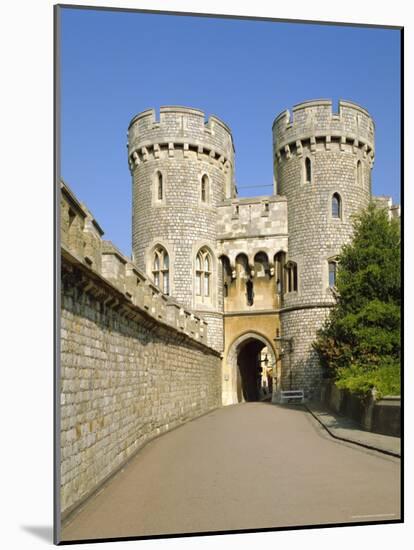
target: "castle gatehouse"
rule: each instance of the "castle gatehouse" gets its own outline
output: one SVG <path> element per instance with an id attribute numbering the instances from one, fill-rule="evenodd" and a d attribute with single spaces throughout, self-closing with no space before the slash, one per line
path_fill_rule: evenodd
<path id="1" fill-rule="evenodd" d="M 319 388 L 321 374 L 311 343 L 335 300 L 334 291 L 338 253 L 352 235 L 352 216 L 368 204 L 371 197 L 371 171 L 374 160 L 374 122 L 365 109 L 351 102 L 340 101 L 338 112 L 334 112 L 330 100 L 315 100 L 300 104 L 278 115 L 273 124 L 274 187 L 272 195 L 238 199 L 235 177 L 235 153 L 231 131 L 218 117 L 210 116 L 207 121 L 202 111 L 184 107 L 161 107 L 158 118 L 154 110 L 145 111 L 131 120 L 128 136 L 128 154 L 133 190 L 133 260 L 164 291 L 207 321 L 209 345 L 223 353 L 222 382 L 223 405 L 266 397 L 269 391 L 276 397 L 281 389 L 303 389 L 308 398 Z"/>
<path id="2" fill-rule="evenodd" d="M 111 242 L 103 239 L 102 227 L 62 180 L 61 185 L 61 332 L 60 351 L 61 505 L 63 518 L 71 513 L 151 438 L 223 405 L 268 399 L 277 402 L 282 390 L 302 390 L 306 398 L 317 397 L 322 372 L 311 344 L 335 300 L 335 281 L 339 251 L 352 237 L 352 217 L 373 198 L 398 216 L 389 198 L 371 196 L 371 171 L 374 160 L 374 124 L 366 109 L 342 100 L 336 113 L 328 100 L 305 102 L 277 116 L 273 124 L 273 194 L 239 199 L 235 177 L 235 152 L 230 128 L 218 118 L 188 107 L 161 107 L 159 116 L 152 109 L 134 116 L 128 129 L 128 160 L 132 178 L 132 255 L 127 257 Z"/>

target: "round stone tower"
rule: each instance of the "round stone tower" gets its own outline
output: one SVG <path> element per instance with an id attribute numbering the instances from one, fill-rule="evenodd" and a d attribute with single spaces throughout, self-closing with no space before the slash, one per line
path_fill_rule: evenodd
<path id="1" fill-rule="evenodd" d="M 283 302 L 281 310 L 281 333 L 280 345 L 283 349 L 282 362 L 283 366 L 282 381 L 283 389 L 305 389 L 309 396 L 319 387 L 321 374 L 317 357 L 311 346 L 320 327 L 334 302 L 336 267 L 336 259 L 343 245 L 350 240 L 352 233 L 352 216 L 368 204 L 371 194 L 371 173 L 374 157 L 374 123 L 368 112 L 354 103 L 339 101 L 339 113 L 332 112 L 332 102 L 328 100 L 315 100 L 295 105 L 292 115 L 287 111 L 282 113 L 274 120 L 273 129 L 274 163 L 276 192 L 287 197 L 288 207 L 288 252 L 286 256 L 283 281 Z"/>
<path id="2" fill-rule="evenodd" d="M 216 253 L 217 233 L 217 206 L 223 199 L 233 197 L 235 193 L 234 178 L 234 150 L 232 136 L 228 127 L 214 115 L 206 121 L 203 111 L 185 107 L 168 106 L 160 108 L 159 121 L 153 109 L 138 114 L 131 120 L 128 133 L 128 157 L 132 176 L 133 196 L 132 245 L 134 261 L 154 280 L 156 285 L 186 307 L 194 310 L 208 321 L 208 333 L 209 343 L 220 351 L 223 347 L 223 302 L 220 266 Z"/>

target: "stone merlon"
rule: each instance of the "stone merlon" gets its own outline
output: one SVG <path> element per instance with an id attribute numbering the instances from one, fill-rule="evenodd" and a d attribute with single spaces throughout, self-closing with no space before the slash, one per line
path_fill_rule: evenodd
<path id="1" fill-rule="evenodd" d="M 375 129 L 374 122 L 367 110 L 355 103 L 348 101 L 340 100 L 338 112 L 333 112 L 331 100 L 320 99 L 301 103 L 294 106 L 292 112 L 285 110 L 276 117 L 273 124 L 273 139 L 278 150 L 299 140 L 314 138 L 345 139 L 361 146 L 367 146 L 368 152 L 374 152 L 374 133 Z"/>
<path id="2" fill-rule="evenodd" d="M 206 121 L 204 112 L 198 109 L 179 106 L 162 106 L 160 110 L 159 120 L 157 120 L 155 109 L 150 109 L 136 115 L 131 121 L 128 128 L 128 138 L 129 156 L 135 151 L 140 151 L 144 147 L 162 146 L 170 143 L 177 144 L 186 144 L 192 147 L 200 147 L 218 154 L 233 164 L 234 148 L 231 131 L 227 125 L 213 114 Z"/>

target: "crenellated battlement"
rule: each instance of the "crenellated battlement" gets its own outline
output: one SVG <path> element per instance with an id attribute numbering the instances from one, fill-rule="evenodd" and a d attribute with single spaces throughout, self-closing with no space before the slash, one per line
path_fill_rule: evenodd
<path id="1" fill-rule="evenodd" d="M 85 205 L 79 202 L 74 194 L 65 183 L 61 181 L 61 234 L 63 279 L 61 283 L 65 284 L 65 277 L 70 279 L 70 286 L 74 288 L 79 287 L 102 299 L 106 307 L 113 307 L 122 312 L 127 318 L 142 315 L 152 318 L 162 324 L 166 324 L 202 343 L 207 345 L 207 323 L 197 315 L 181 306 L 178 302 L 162 293 L 144 273 L 110 241 L 102 239 L 103 231 Z"/>
<path id="2" fill-rule="evenodd" d="M 236 277 L 236 258 L 242 254 L 246 259 L 246 264 L 251 277 L 257 279 L 255 269 L 255 260 L 258 253 L 266 257 L 266 270 L 272 278 L 275 274 L 275 257 L 278 252 L 286 252 L 288 245 L 287 202 L 285 197 L 278 195 L 270 195 L 251 198 L 232 199 L 223 201 L 218 207 L 218 256 L 227 258 L 233 281 Z M 260 271 L 259 278 L 263 275 Z"/>
<path id="3" fill-rule="evenodd" d="M 348 101 L 340 100 L 337 114 L 333 112 L 331 100 L 319 99 L 298 104 L 292 108 L 292 113 L 288 110 L 279 114 L 273 122 L 273 139 L 275 155 L 280 156 L 285 154 L 288 158 L 292 152 L 301 154 L 303 146 L 308 147 L 311 151 L 315 151 L 318 144 L 323 144 L 326 149 L 337 147 L 343 150 L 351 148 L 353 152 L 361 149 L 363 154 L 374 160 L 374 133 L 375 129 L 373 120 L 368 112 L 360 106 Z"/>
<path id="4" fill-rule="evenodd" d="M 251 198 L 228 199 L 219 204 L 218 209 L 218 218 L 217 227 L 219 240 L 237 240 L 241 238 L 263 237 L 274 236 L 287 235 L 287 202 L 285 197 L 278 195 L 270 195 Z"/>
<path id="5" fill-rule="evenodd" d="M 155 109 L 150 109 L 138 114 L 131 120 L 128 130 L 128 157 L 131 170 L 142 162 L 159 158 L 163 156 L 170 158 L 180 154 L 185 158 L 194 154 L 197 158 L 217 163 L 221 167 L 227 169 L 234 164 L 234 149 L 231 131 L 227 125 L 217 117 L 212 115 L 206 120 L 204 112 L 200 110 L 181 106 L 164 106 L 160 108 L 159 120 L 157 120 Z"/>

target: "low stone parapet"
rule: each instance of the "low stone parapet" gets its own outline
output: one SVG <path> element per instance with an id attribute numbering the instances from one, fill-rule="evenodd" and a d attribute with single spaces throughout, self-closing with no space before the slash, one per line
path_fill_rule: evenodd
<path id="1" fill-rule="evenodd" d="M 67 185 L 62 180 L 61 185 L 61 237 L 62 249 L 65 253 L 67 262 L 71 258 L 104 279 L 122 293 L 127 300 L 138 308 L 143 310 L 155 318 L 192 337 L 197 341 L 208 344 L 207 322 L 194 313 L 184 308 L 173 299 L 166 295 L 127 257 L 110 241 L 102 239 L 103 231 L 89 210 L 76 197 Z"/>
<path id="2" fill-rule="evenodd" d="M 399 437 L 401 434 L 401 400 L 400 396 L 386 396 L 377 400 L 374 395 L 368 396 L 361 396 L 352 393 L 346 390 L 337 388 L 333 381 L 326 381 L 322 384 L 321 391 L 321 402 L 329 409 L 335 413 L 346 416 L 356 421 L 361 428 L 377 433 Z"/>

